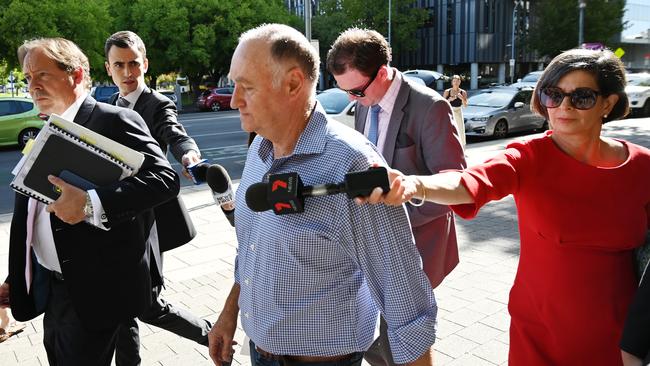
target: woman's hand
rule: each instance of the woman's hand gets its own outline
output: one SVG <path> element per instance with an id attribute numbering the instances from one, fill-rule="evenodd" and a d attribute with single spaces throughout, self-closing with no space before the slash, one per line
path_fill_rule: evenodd
<path id="1" fill-rule="evenodd" d="M 373 204 L 384 203 L 390 205 L 398 206 L 410 200 L 417 192 L 417 180 L 411 176 L 406 176 L 398 170 L 386 167 L 390 184 L 390 191 L 385 194 L 381 188 L 375 188 L 369 197 L 359 197 L 354 200 L 359 204 L 368 203 Z"/>

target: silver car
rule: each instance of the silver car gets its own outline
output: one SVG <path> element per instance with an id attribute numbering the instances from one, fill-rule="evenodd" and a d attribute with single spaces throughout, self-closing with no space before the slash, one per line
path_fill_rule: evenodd
<path id="1" fill-rule="evenodd" d="M 529 130 L 543 130 L 548 128 L 547 121 L 530 110 L 530 103 L 533 92 L 532 88 L 492 87 L 468 98 L 468 106 L 463 109 L 466 136 L 491 136 L 497 138 L 505 137 L 510 132 Z"/>

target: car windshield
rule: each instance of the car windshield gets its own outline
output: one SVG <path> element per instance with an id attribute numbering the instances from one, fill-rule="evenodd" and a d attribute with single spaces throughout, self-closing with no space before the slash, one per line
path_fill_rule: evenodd
<path id="1" fill-rule="evenodd" d="M 650 86 L 650 74 L 644 75 L 633 75 L 629 74 L 628 73 L 627 78 L 628 85 L 643 86 Z"/>
<path id="2" fill-rule="evenodd" d="M 522 82 L 537 82 L 539 79 L 541 75 L 541 73 L 537 73 L 533 74 L 527 74 L 522 80 Z"/>
<path id="3" fill-rule="evenodd" d="M 513 94 L 504 92 L 492 91 L 488 91 L 472 96 L 468 98 L 468 105 L 473 106 L 486 107 L 497 108 L 506 106 L 513 99 Z"/>
<path id="4" fill-rule="evenodd" d="M 346 93 L 328 92 L 324 92 L 317 95 L 316 97 L 320 103 L 321 103 L 327 114 L 337 114 L 341 113 L 344 109 L 350 102 L 348 98 Z"/>

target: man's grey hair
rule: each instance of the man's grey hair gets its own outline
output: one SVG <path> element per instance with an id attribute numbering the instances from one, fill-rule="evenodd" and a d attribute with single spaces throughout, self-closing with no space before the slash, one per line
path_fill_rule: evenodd
<path id="1" fill-rule="evenodd" d="M 270 59 L 268 64 L 273 68 L 272 73 L 273 87 L 276 88 L 280 86 L 287 61 L 292 61 L 297 62 L 306 77 L 312 84 L 313 88 L 316 87 L 319 71 L 320 60 L 318 52 L 310 43 L 303 34 L 291 27 L 281 24 L 264 24 L 244 32 L 239 39 L 239 44 L 249 41 L 256 40 L 266 41 L 270 47 Z"/>
<path id="2" fill-rule="evenodd" d="M 23 42 L 25 43 L 19 47 L 17 52 L 18 60 L 22 68 L 25 57 L 31 50 L 38 49 L 42 50 L 47 57 L 55 61 L 59 68 L 69 74 L 80 68 L 83 70 L 84 85 L 85 89 L 89 90 L 91 86 L 91 82 L 89 61 L 87 57 L 75 43 L 69 40 L 62 38 L 39 38 Z"/>

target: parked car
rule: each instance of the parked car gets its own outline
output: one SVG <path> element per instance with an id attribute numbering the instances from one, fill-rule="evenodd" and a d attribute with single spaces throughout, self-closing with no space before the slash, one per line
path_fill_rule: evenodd
<path id="1" fill-rule="evenodd" d="M 91 88 L 91 92 L 90 95 L 96 100 L 100 102 L 108 103 L 108 101 L 112 95 L 119 92 L 119 88 L 114 85 L 102 85 Z"/>
<path id="2" fill-rule="evenodd" d="M 492 87 L 468 98 L 468 106 L 463 110 L 466 135 L 471 136 L 492 136 L 498 138 L 504 137 L 510 132 L 526 130 L 542 130 L 548 128 L 547 121 L 530 110 L 530 105 L 533 89 L 529 87 L 522 88 L 504 87 Z"/>
<path id="3" fill-rule="evenodd" d="M 628 96 L 630 106 L 634 114 L 646 116 L 650 116 L 650 73 L 631 73 L 626 75 L 627 83 L 625 90 Z"/>
<path id="4" fill-rule="evenodd" d="M 444 75 L 438 72 L 429 70 L 408 70 L 402 74 L 421 79 L 424 81 L 425 85 L 432 89 L 435 89 L 435 83 L 440 79 L 447 79 Z"/>
<path id="5" fill-rule="evenodd" d="M 19 145 L 22 149 L 28 140 L 35 138 L 38 133 L 44 124 L 43 118 L 39 117 L 39 113 L 31 99 L 14 97 L 0 97 L 0 146 L 4 146 Z"/>
<path id="6" fill-rule="evenodd" d="M 517 80 L 517 82 L 510 85 L 512 87 L 520 88 L 527 87 L 534 88 L 536 85 L 543 72 L 544 71 L 534 71 L 527 74 L 522 78 Z"/>
<path id="7" fill-rule="evenodd" d="M 207 110 L 218 111 L 228 109 L 230 108 L 230 102 L 234 91 L 234 87 L 223 87 L 219 88 L 214 88 L 208 89 L 202 92 L 197 101 L 196 104 L 199 110 Z"/>
<path id="8" fill-rule="evenodd" d="M 178 105 L 178 100 L 176 95 L 174 91 L 166 90 L 159 90 L 160 93 L 168 98 L 177 105 Z"/>
<path id="9" fill-rule="evenodd" d="M 316 99 L 320 102 L 328 116 L 341 123 L 351 128 L 354 128 L 354 117 L 356 102 L 350 100 L 347 93 L 338 88 L 329 88 L 316 95 Z"/>

